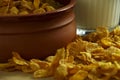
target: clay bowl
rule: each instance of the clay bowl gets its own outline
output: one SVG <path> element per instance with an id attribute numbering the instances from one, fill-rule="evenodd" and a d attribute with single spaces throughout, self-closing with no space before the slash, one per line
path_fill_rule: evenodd
<path id="1" fill-rule="evenodd" d="M 12 51 L 18 52 L 22 57 L 26 59 L 37 58 L 43 59 L 48 56 L 50 55 L 54 55 L 56 51 L 56 49 L 66 46 L 69 43 L 75 38 L 76 34 L 76 28 L 75 19 L 74 21 L 75 16 L 73 10 L 75 4 L 75 0 L 58 0 L 60 3 L 64 5 L 64 7 L 62 7 L 54 11 L 45 13 L 40 15 L 40 14 L 19 15 L 9 16 L 0 16 L 0 62 L 5 62 L 10 58 L 12 57 Z"/>

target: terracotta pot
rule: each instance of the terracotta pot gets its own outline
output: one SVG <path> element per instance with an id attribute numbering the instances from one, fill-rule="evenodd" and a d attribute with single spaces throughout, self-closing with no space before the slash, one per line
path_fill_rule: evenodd
<path id="1" fill-rule="evenodd" d="M 25 15 L 7 16 L 0 16 L 0 62 L 4 62 L 8 60 L 8 59 L 12 57 L 12 51 L 18 52 L 22 57 L 26 59 L 37 58 L 43 59 L 48 56 L 50 55 L 54 55 L 57 49 L 67 45 L 69 43 L 75 38 L 76 34 L 76 28 L 75 19 L 74 21 L 75 16 L 73 10 L 75 4 L 75 0 L 68 0 L 62 1 L 64 0 L 57 0 L 61 3 L 65 5 L 65 6 L 52 12 L 48 12 L 44 14 L 38 15 L 33 14 Z"/>

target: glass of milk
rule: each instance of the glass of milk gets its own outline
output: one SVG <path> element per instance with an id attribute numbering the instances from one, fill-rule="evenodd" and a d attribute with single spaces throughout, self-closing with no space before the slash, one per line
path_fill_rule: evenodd
<path id="1" fill-rule="evenodd" d="M 119 24 L 120 8 L 120 0 L 77 0 L 77 1 L 76 5 L 75 10 L 77 25 L 78 29 L 79 29 L 78 34 L 84 34 L 88 32 L 94 31 L 96 28 L 97 27 L 108 27 L 108 29 L 112 29 Z"/>

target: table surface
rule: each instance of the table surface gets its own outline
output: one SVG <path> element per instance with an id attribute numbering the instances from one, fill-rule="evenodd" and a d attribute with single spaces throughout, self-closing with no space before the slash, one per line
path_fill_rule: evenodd
<path id="1" fill-rule="evenodd" d="M 33 75 L 31 74 L 20 72 L 8 72 L 0 71 L 0 80 L 55 80 L 52 78 L 45 78 L 39 79 L 41 78 L 37 79 L 33 78 Z"/>

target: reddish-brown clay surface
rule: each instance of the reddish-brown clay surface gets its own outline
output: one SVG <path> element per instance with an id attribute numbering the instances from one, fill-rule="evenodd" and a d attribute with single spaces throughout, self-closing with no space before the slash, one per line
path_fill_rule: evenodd
<path id="1" fill-rule="evenodd" d="M 15 51 L 19 53 L 22 57 L 26 59 L 35 58 L 39 58 L 43 59 L 48 56 L 50 55 L 54 55 L 54 54 L 56 51 L 56 49 L 60 48 L 67 45 L 69 43 L 75 38 L 76 34 L 76 28 L 75 19 L 74 21 L 75 16 L 73 10 L 73 8 L 75 4 L 75 0 L 66 0 L 67 2 L 62 1 L 64 0 L 57 0 L 60 1 L 63 5 L 63 2 L 65 6 L 57 10 L 52 12 L 48 12 L 44 14 L 38 15 L 32 14 L 21 16 L 22 15 L 10 16 L 0 16 L 0 62 L 4 62 L 8 60 L 12 55 L 12 51 Z"/>

